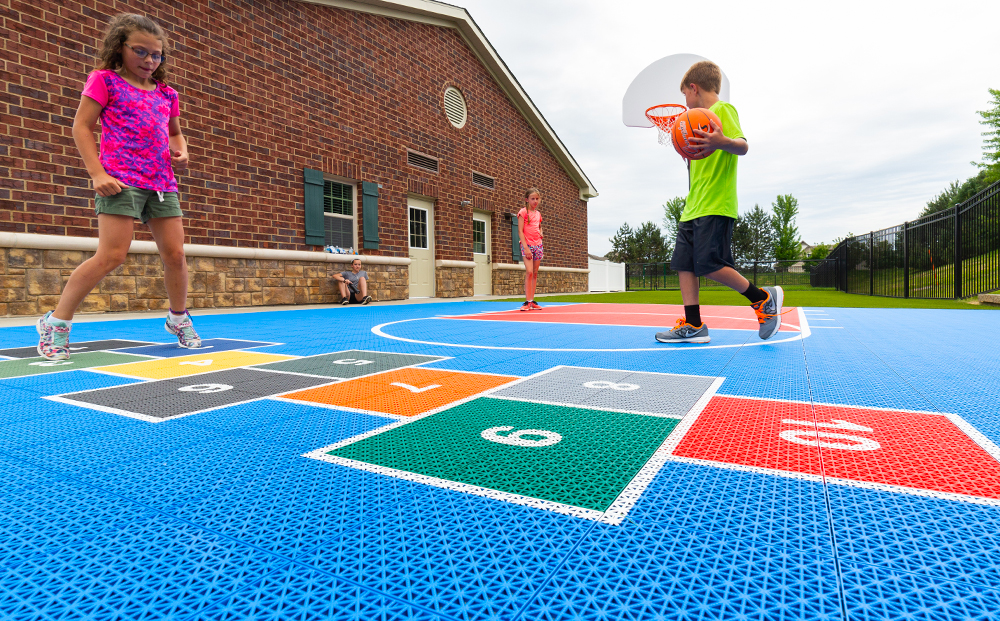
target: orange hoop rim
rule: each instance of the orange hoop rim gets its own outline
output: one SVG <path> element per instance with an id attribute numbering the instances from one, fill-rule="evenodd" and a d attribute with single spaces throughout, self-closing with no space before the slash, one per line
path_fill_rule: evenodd
<path id="1" fill-rule="evenodd" d="M 662 130 L 669 131 L 676 117 L 688 110 L 686 106 L 678 104 L 660 104 L 648 108 L 645 112 L 646 118 L 656 126 Z"/>

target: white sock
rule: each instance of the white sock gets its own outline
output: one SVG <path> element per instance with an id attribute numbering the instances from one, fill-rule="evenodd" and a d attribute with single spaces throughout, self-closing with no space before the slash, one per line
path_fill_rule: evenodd
<path id="1" fill-rule="evenodd" d="M 52 325 L 63 327 L 71 327 L 72 321 L 58 319 L 51 315 L 46 319 L 46 322 Z"/>
<path id="2" fill-rule="evenodd" d="M 172 324 L 176 324 L 182 322 L 188 317 L 186 313 L 185 314 L 177 315 L 172 312 L 168 311 L 168 319 Z"/>

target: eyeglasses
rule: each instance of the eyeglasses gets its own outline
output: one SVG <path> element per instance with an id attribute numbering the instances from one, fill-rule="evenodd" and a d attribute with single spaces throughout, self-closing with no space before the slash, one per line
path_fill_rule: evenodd
<path id="1" fill-rule="evenodd" d="M 135 48 L 127 43 L 123 43 L 132 50 L 139 59 L 144 60 L 148 56 L 156 63 L 166 62 L 166 54 L 152 53 L 142 48 Z"/>

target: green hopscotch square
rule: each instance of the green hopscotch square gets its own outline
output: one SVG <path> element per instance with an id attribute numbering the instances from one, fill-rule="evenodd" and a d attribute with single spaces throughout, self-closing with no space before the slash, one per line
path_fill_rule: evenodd
<path id="1" fill-rule="evenodd" d="M 603 512 L 608 508 L 678 424 L 679 419 L 488 398 L 483 397 L 329 451 L 328 455 L 445 480 Z M 517 446 L 484 439 L 482 432 L 495 427 L 513 427 L 508 431 L 493 432 L 501 436 L 524 429 L 541 430 L 558 433 L 561 439 L 546 446 Z M 522 435 L 525 440 L 544 440 L 545 435 Z"/>
<path id="2" fill-rule="evenodd" d="M 56 361 L 50 361 L 40 357 L 0 361 L 0 378 L 10 378 L 96 367 L 151 360 L 151 357 L 100 351 L 72 354 L 68 360 Z"/>

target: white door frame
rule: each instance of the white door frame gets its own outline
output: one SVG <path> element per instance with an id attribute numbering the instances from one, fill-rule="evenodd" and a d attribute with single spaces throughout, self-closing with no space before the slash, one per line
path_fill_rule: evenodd
<path id="1" fill-rule="evenodd" d="M 492 275 L 491 270 L 492 256 L 492 212 L 473 210 L 473 221 L 481 221 L 485 223 L 485 251 L 487 270 L 487 282 L 486 284 L 487 290 L 485 294 L 475 292 L 475 268 L 474 271 L 474 295 L 488 295 L 492 294 Z M 473 249 L 473 260 L 475 261 L 477 254 Z"/>
<path id="2" fill-rule="evenodd" d="M 410 286 L 411 290 L 410 297 L 434 297 L 436 293 L 436 280 L 434 230 L 434 204 L 433 200 L 412 196 L 407 196 L 407 216 L 406 237 L 409 249 L 410 235 L 410 209 L 414 209 L 421 210 L 426 212 L 427 227 L 427 249 L 417 249 L 421 251 L 426 250 L 430 256 L 429 260 L 430 272 L 430 289 L 429 296 L 414 296 L 412 291 L 413 283 L 413 264 L 411 261 Z"/>

